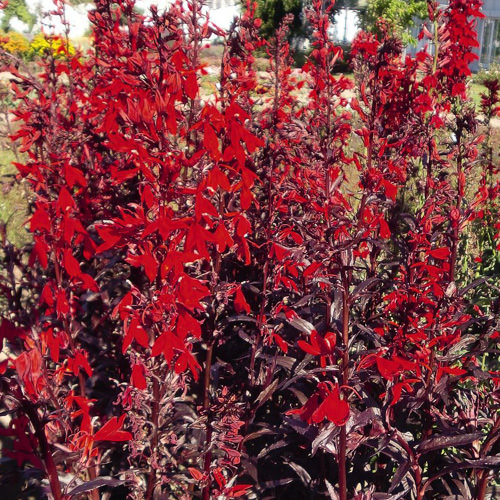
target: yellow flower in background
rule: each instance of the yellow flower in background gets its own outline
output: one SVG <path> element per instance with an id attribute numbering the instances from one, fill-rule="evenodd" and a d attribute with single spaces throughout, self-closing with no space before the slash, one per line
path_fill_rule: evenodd
<path id="1" fill-rule="evenodd" d="M 11 54 L 20 56 L 24 57 L 28 52 L 30 48 L 29 41 L 20 33 L 13 31 L 7 32 L 9 33 L 0 32 L 0 46 L 5 50 Z"/>
<path id="2" fill-rule="evenodd" d="M 58 36 L 53 36 L 45 35 L 42 33 L 38 33 L 31 42 L 30 53 L 32 57 L 43 57 L 48 55 L 51 53 L 56 57 L 63 57 L 67 54 L 71 56 L 75 54 L 75 47 L 70 42 L 66 47 L 66 41 Z"/>

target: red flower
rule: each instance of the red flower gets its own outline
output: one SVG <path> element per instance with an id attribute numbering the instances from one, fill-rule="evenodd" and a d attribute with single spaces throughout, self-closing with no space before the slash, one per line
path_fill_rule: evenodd
<path id="1" fill-rule="evenodd" d="M 133 436 L 130 432 L 121 430 L 126 416 L 124 413 L 119 419 L 116 417 L 112 417 L 109 421 L 104 424 L 98 432 L 94 434 L 93 439 L 95 441 L 126 441 L 131 440 Z"/>
<path id="2" fill-rule="evenodd" d="M 336 339 L 336 334 L 332 332 L 327 332 L 324 338 L 320 336 L 316 330 L 311 331 L 310 339 L 311 343 L 309 345 L 306 341 L 299 340 L 298 345 L 302 350 L 309 354 L 316 356 L 320 356 L 320 363 L 322 367 L 326 367 L 326 358 L 331 358 L 335 351 Z"/>
<path id="3" fill-rule="evenodd" d="M 318 387 L 318 391 L 310 398 L 302 408 L 288 411 L 287 414 L 298 414 L 301 419 L 309 423 L 321 423 L 325 418 L 336 425 L 341 426 L 345 424 L 349 416 L 350 411 L 348 402 L 340 397 L 340 392 L 338 384 L 334 384 L 333 389 L 328 388 L 330 384 L 324 383 L 320 383 Z M 320 403 L 321 397 L 324 400 Z"/>

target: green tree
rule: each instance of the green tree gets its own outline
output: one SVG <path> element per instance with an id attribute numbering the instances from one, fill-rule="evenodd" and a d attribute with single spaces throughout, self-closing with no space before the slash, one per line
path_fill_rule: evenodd
<path id="1" fill-rule="evenodd" d="M 266 38 L 272 37 L 274 33 L 281 23 L 285 15 L 290 14 L 294 14 L 294 20 L 291 26 L 291 38 L 305 38 L 310 34 L 308 28 L 305 13 L 305 9 L 311 5 L 311 0 L 257 0 L 258 7 L 257 14 L 262 20 L 261 34 Z M 336 13 L 346 8 L 360 11 L 365 10 L 368 0 L 336 0 L 331 12 L 332 20 Z M 327 4 L 329 0 L 325 0 L 325 5 Z"/>
<path id="2" fill-rule="evenodd" d="M 333 9 L 335 11 L 346 8 L 359 10 L 365 8 L 366 8 L 367 0 L 336 0 Z"/>
<path id="3" fill-rule="evenodd" d="M 427 0 L 369 0 L 368 5 L 361 17 L 361 25 L 363 29 L 373 32 L 378 32 L 377 21 L 382 18 L 389 23 L 397 34 L 401 36 L 405 42 L 413 41 L 407 30 L 414 25 L 414 20 L 417 18 L 423 19 L 427 17 Z"/>
<path id="4" fill-rule="evenodd" d="M 299 37 L 305 34 L 304 25 L 305 27 L 303 12 L 304 3 L 303 0 L 257 0 L 257 16 L 262 19 L 261 33 L 263 37 L 268 38 L 273 36 L 276 30 L 280 25 L 284 17 L 288 14 L 293 14 L 294 18 L 291 27 L 291 37 Z"/>
<path id="5" fill-rule="evenodd" d="M 16 18 L 28 25 L 30 31 L 31 31 L 36 22 L 36 16 L 29 11 L 26 4 L 26 0 L 9 0 L 8 4 L 3 11 L 3 16 L 0 22 L 0 27 L 3 31 L 7 32 L 11 29 L 10 24 L 12 18 Z"/>

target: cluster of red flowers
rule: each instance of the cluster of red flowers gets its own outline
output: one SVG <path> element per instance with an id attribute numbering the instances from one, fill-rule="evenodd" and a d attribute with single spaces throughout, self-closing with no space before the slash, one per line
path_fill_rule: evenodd
<path id="1" fill-rule="evenodd" d="M 477 43 L 474 18 L 481 17 L 479 1 L 451 0 L 445 10 L 429 0 L 429 21 L 421 35 L 434 43 L 434 51 L 404 57 L 402 42 L 382 28 L 380 37 L 361 32 L 352 47 L 355 82 L 332 71 L 342 52 L 329 38 L 330 9 L 317 0 L 308 14 L 314 48 L 301 71 L 292 70 L 286 20 L 272 41 L 263 41 L 251 2 L 227 34 L 210 24 L 200 1 L 176 2 L 164 13 L 153 7 L 147 16 L 136 12 L 133 0 L 97 0 L 91 12 L 93 52 L 45 59 L 38 75 L 10 64 L 17 130 L 14 136 L 25 156 L 16 166 L 34 196 L 29 226 L 34 242 L 5 266 L 7 308 L 0 326 L 0 339 L 9 345 L 10 358 L 2 363 L 2 406 L 13 416 L 5 433 L 18 439 L 8 455 L 43 471 L 55 500 L 87 493 L 92 500 L 99 498 L 98 488 L 115 488 L 132 498 L 306 497 L 305 491 L 337 498 L 375 498 L 376 491 L 422 500 L 429 490 L 455 492 L 457 478 L 483 500 L 490 472 L 500 464 L 495 451 L 500 423 L 498 412 L 500 379 L 489 354 L 499 340 L 499 298 L 484 263 L 498 255 L 497 167 L 491 135 L 478 135 L 479 119 L 467 98 L 467 79 Z M 219 85 L 208 91 L 203 49 L 213 34 L 223 38 Z M 489 121 L 499 110 L 499 82 L 489 82 L 482 103 L 482 115 Z M 257 51 L 268 53 L 268 69 L 265 78 L 255 70 Z M 481 226 L 483 237 L 469 259 L 472 229 Z M 303 484 L 292 493 L 287 484 Z M 465 481 L 468 468 L 477 472 Z M 63 1 L 55 2 L 63 16 Z"/>

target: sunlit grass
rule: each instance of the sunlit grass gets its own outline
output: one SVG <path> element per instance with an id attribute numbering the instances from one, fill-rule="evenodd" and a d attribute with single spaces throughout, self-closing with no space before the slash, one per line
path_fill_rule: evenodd
<path id="1" fill-rule="evenodd" d="M 16 180 L 16 169 L 11 163 L 16 160 L 14 153 L 10 150 L 0 150 L 0 223 L 6 225 L 8 240 L 18 246 L 20 246 L 30 241 L 30 233 L 25 229 L 24 224 L 28 215 L 28 196 L 24 186 Z"/>

